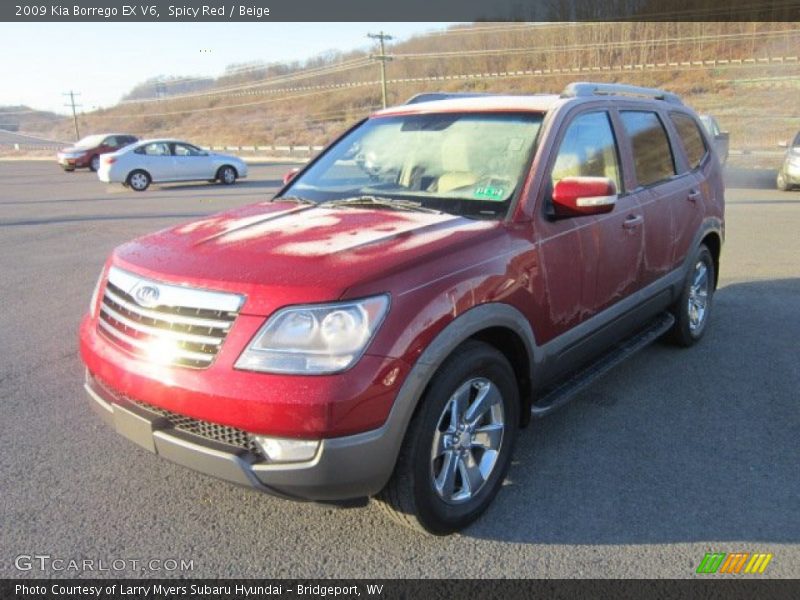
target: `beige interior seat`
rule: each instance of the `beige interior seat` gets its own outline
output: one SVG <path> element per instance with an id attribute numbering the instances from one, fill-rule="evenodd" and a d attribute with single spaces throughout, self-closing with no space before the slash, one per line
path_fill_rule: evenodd
<path id="1" fill-rule="evenodd" d="M 471 170 L 468 150 L 465 139 L 461 136 L 451 135 L 444 140 L 441 150 L 442 172 L 435 183 L 437 192 L 447 192 L 459 188 L 472 185 L 478 181 L 478 176 Z"/>

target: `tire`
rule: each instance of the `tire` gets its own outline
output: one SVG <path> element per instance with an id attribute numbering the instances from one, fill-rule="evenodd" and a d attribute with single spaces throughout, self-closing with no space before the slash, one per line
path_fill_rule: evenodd
<path id="1" fill-rule="evenodd" d="M 783 191 L 788 191 L 790 188 L 786 179 L 784 173 L 779 171 L 776 180 L 776 186 L 778 190 Z"/>
<path id="2" fill-rule="evenodd" d="M 690 347 L 699 341 L 703 336 L 707 328 L 713 302 L 716 278 L 714 263 L 711 253 L 705 245 L 701 245 L 694 256 L 679 299 L 670 309 L 676 320 L 668 335 L 671 341 L 679 346 Z"/>
<path id="3" fill-rule="evenodd" d="M 140 170 L 135 170 L 129 174 L 126 180 L 127 185 L 135 191 L 142 192 L 148 188 L 152 180 L 150 176 L 146 171 Z"/>
<path id="4" fill-rule="evenodd" d="M 99 170 L 100 164 L 100 160 L 99 155 L 94 155 L 89 162 L 89 168 L 92 172 L 96 172 Z"/>
<path id="5" fill-rule="evenodd" d="M 227 185 L 231 185 L 235 183 L 237 178 L 237 172 L 235 168 L 229 165 L 225 165 L 218 170 L 217 175 L 217 179 L 223 184 Z"/>
<path id="6" fill-rule="evenodd" d="M 496 348 L 480 342 L 469 341 L 458 348 L 443 364 L 430 383 L 410 424 L 390 481 L 376 498 L 381 506 L 395 521 L 425 533 L 444 535 L 460 530 L 476 520 L 487 508 L 501 487 L 510 463 L 519 421 L 519 392 L 513 370 L 507 359 Z M 488 402 L 482 412 L 466 416 L 479 405 L 480 398 Z M 463 430 L 453 426 L 454 422 L 467 427 Z"/>

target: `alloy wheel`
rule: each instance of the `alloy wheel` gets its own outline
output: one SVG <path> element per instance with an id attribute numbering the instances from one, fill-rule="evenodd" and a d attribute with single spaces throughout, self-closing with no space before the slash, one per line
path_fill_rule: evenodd
<path id="1" fill-rule="evenodd" d="M 693 278 L 689 293 L 688 302 L 689 327 L 692 332 L 694 332 L 701 328 L 706 318 L 708 306 L 708 299 L 709 284 L 708 269 L 706 265 L 703 261 L 698 261 L 695 267 Z"/>
<path id="2" fill-rule="evenodd" d="M 498 387 L 487 378 L 480 377 L 467 380 L 452 394 L 441 415 L 434 435 L 431 453 L 431 474 L 434 491 L 447 504 L 458 504 L 469 501 L 483 488 L 497 464 L 497 460 L 504 440 L 505 418 L 501 393 Z"/>

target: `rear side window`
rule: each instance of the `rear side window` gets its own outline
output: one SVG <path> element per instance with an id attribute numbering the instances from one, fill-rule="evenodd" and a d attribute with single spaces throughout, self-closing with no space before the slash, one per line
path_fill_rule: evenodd
<path id="1" fill-rule="evenodd" d="M 171 152 L 169 146 L 169 144 L 160 142 L 154 142 L 146 145 L 140 149 L 142 154 L 153 156 L 170 156 Z"/>
<path id="2" fill-rule="evenodd" d="M 671 113 L 670 117 L 676 128 L 685 150 L 690 167 L 693 169 L 697 167 L 706 155 L 707 149 L 704 141 L 696 121 L 687 115 L 679 113 Z"/>
<path id="3" fill-rule="evenodd" d="M 627 134 L 631 141 L 634 162 L 638 183 L 642 186 L 652 185 L 676 175 L 676 171 L 672 152 L 666 132 L 659 117 L 655 112 L 643 111 L 621 111 L 620 116 Z"/>
<path id="4" fill-rule="evenodd" d="M 612 180 L 620 192 L 620 171 L 616 143 L 607 112 L 593 112 L 580 115 L 569 124 L 560 145 L 552 173 L 552 181 L 553 185 L 561 179 L 580 176 L 605 177 Z"/>

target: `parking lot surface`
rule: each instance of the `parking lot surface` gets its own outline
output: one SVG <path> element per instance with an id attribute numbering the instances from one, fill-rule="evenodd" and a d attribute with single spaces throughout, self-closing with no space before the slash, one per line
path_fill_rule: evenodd
<path id="1" fill-rule="evenodd" d="M 77 328 L 102 265 L 112 248 L 132 237 L 228 208 L 268 198 L 291 164 L 252 165 L 249 179 L 228 187 L 206 184 L 156 186 L 142 194 L 103 184 L 91 172 L 63 173 L 51 162 L 0 162 L 0 488 L 0 577 L 75 576 L 75 572 L 19 571 L 13 564 L 18 555 L 40 553 L 68 559 L 191 559 L 193 569 L 180 575 L 216 577 L 691 577 L 706 552 L 768 552 L 774 555 L 765 576 L 800 577 L 800 342 L 800 192 L 775 192 L 773 172 L 737 170 L 728 172 L 727 238 L 710 330 L 701 344 L 685 351 L 658 342 L 612 372 L 563 410 L 531 426 L 520 434 L 508 482 L 485 516 L 461 534 L 443 538 L 424 537 L 392 524 L 374 504 L 353 509 L 284 501 L 218 481 L 166 462 L 118 436 L 93 413 L 82 387 L 83 372 L 77 349 Z M 142 571 L 94 572 L 95 576 L 162 576 L 176 573 Z"/>

